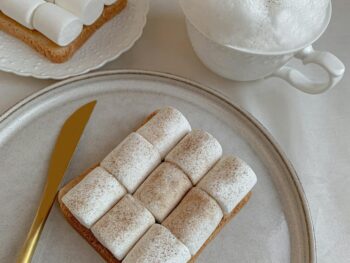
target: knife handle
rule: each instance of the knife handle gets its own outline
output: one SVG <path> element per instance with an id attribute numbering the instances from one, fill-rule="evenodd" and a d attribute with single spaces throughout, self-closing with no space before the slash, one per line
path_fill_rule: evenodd
<path id="1" fill-rule="evenodd" d="M 56 194 L 52 194 L 50 187 L 46 186 L 43 194 L 41 198 L 40 204 L 37 211 L 33 222 L 24 244 L 17 260 L 17 263 L 30 263 L 38 241 L 43 228 L 56 196 Z"/>

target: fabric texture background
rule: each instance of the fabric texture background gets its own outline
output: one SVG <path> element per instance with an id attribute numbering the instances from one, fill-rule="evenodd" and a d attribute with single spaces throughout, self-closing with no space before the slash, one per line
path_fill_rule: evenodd
<path id="1" fill-rule="evenodd" d="M 350 194 L 348 189 L 350 184 L 350 80 L 350 31 L 345 28 L 350 22 L 349 14 L 350 2 L 346 0 L 333 1 L 333 16 L 327 31 L 315 44 L 315 48 L 332 52 L 340 58 L 348 68 L 342 81 L 333 90 L 321 95 L 308 95 L 297 91 L 281 80 L 275 79 L 245 83 L 240 83 L 226 80 L 214 74 L 204 67 L 195 55 L 187 37 L 184 18 L 177 1 L 152 0 L 144 34 L 132 49 L 117 60 L 106 65 L 103 69 L 143 69 L 167 72 L 188 78 L 214 88 L 227 96 L 234 102 L 253 114 L 272 134 L 290 159 L 299 175 L 304 187 L 310 206 L 316 234 L 318 262 L 348 262 L 350 255 Z M 9 107 L 30 94 L 55 82 L 50 80 L 37 80 L 0 72 L 0 113 L 4 112 Z M 304 71 L 314 76 L 319 76 L 320 69 L 307 66 Z M 297 63 L 291 62 L 297 66 L 302 66 Z"/>

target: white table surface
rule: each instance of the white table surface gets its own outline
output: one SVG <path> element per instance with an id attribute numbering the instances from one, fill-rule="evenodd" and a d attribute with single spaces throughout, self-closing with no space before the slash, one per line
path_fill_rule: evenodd
<path id="1" fill-rule="evenodd" d="M 227 95 L 234 102 L 253 114 L 273 135 L 291 160 L 301 179 L 310 205 L 316 233 L 318 262 L 350 262 L 350 257 L 350 184 L 350 101 L 350 75 L 347 71 L 342 81 L 333 90 L 321 95 L 308 95 L 295 90 L 282 81 L 277 79 L 245 83 L 240 83 L 226 80 L 214 74 L 204 67 L 194 54 L 186 34 L 183 15 L 176 1 L 152 0 L 147 24 L 143 35 L 133 48 L 115 61 L 110 63 L 101 69 L 143 69 L 167 72 L 191 79 L 216 89 Z M 333 18 L 326 32 L 315 44 L 316 48 L 330 51 L 338 56 L 350 70 L 350 0 L 333 0 Z M 51 80 L 38 80 L 0 72 L 0 113 L 27 96 L 55 82 Z M 308 67 L 304 70 L 316 76 L 320 71 L 316 68 Z"/>

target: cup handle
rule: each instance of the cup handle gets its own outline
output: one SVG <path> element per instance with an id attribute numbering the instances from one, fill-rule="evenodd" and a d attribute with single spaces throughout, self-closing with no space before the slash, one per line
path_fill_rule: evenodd
<path id="1" fill-rule="evenodd" d="M 344 64 L 334 55 L 328 52 L 314 50 L 311 45 L 294 54 L 295 58 L 299 59 L 305 64 L 313 63 L 320 66 L 327 72 L 328 76 L 328 80 L 324 82 L 318 82 L 310 79 L 298 70 L 288 66 L 283 66 L 270 76 L 282 78 L 296 88 L 304 92 L 312 94 L 316 94 L 321 93 L 333 87 L 340 81 L 344 74 L 345 68 Z"/>

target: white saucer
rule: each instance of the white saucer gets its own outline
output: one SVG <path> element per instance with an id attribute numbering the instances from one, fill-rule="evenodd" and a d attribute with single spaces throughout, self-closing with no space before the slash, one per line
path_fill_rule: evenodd
<path id="1" fill-rule="evenodd" d="M 149 7 L 149 0 L 128 0 L 128 5 L 122 12 L 96 32 L 71 59 L 65 63 L 61 64 L 54 64 L 19 40 L 1 31 L 0 32 L 0 70 L 23 76 L 30 76 L 42 79 L 62 79 L 82 74 L 101 67 L 107 63 L 117 58 L 124 52 L 131 48 L 141 35 L 146 22 L 146 17 Z"/>

